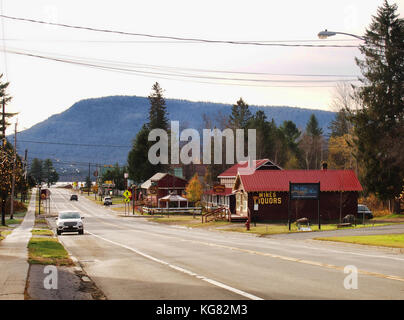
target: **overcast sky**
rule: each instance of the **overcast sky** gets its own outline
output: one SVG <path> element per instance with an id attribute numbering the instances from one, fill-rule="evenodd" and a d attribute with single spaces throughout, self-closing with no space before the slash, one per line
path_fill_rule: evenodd
<path id="1" fill-rule="evenodd" d="M 158 81 L 165 92 L 165 97 L 202 101 L 234 103 L 241 97 L 249 104 L 262 105 L 285 105 L 329 110 L 334 89 L 335 82 L 318 82 L 318 80 L 348 80 L 360 73 L 353 58 L 360 55 L 358 48 L 329 48 L 285 47 L 199 43 L 195 43 L 102 33 L 2 19 L 0 48 L 4 49 L 50 57 L 78 59 L 92 65 L 109 62 L 120 68 L 130 68 L 143 74 L 103 70 L 7 53 L 0 52 L 0 67 L 5 79 L 10 81 L 9 92 L 13 98 L 8 111 L 18 112 L 19 131 L 46 119 L 53 114 L 62 112 L 81 99 L 113 95 L 127 95 L 148 96 L 154 82 Z M 217 40 L 250 41 L 272 41 L 285 44 L 344 45 L 356 45 L 360 42 L 351 37 L 338 35 L 321 42 L 317 37 L 318 32 L 325 29 L 363 35 L 382 0 L 336 1 L 323 0 L 287 1 L 190 0 L 132 1 L 24 0 L 2 0 L 2 14 L 11 16 L 79 26 L 156 35 Z M 236 74 L 210 71 L 229 71 L 280 74 L 284 75 Z M 404 1 L 398 0 L 399 12 L 403 17 Z M 175 77 L 155 73 L 176 72 Z M 297 76 L 298 75 L 333 75 L 329 77 Z M 186 70 L 180 68 L 202 69 L 204 71 Z M 179 78 L 178 73 L 188 76 Z M 240 81 L 246 78 L 254 81 Z M 230 81 L 222 78 L 238 79 Z"/>

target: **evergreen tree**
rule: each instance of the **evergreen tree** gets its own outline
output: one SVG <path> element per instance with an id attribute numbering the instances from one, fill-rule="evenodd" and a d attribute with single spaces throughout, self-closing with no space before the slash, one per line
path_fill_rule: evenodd
<path id="1" fill-rule="evenodd" d="M 149 117 L 149 121 L 148 125 L 150 130 L 158 128 L 168 131 L 168 121 L 165 100 L 163 96 L 163 91 L 157 81 L 152 88 L 152 93 L 148 97 L 150 104 Z"/>
<path id="2" fill-rule="evenodd" d="M 330 127 L 331 133 L 331 137 L 340 137 L 345 135 L 349 133 L 350 123 L 349 125 L 348 116 L 346 109 L 342 109 L 337 112 L 337 113 L 334 120 L 331 123 L 329 129 Z"/>
<path id="3" fill-rule="evenodd" d="M 404 147 L 404 58 L 404 19 L 398 18 L 397 6 L 384 1 L 383 5 L 379 8 L 364 36 L 365 40 L 364 44 L 360 46 L 360 51 L 365 56 L 363 60 L 356 58 L 356 63 L 360 67 L 363 77 L 361 78 L 362 86 L 358 88 L 360 101 L 362 105 L 362 109 L 350 111 L 350 118 L 354 127 L 354 143 L 357 149 L 356 156 L 363 173 L 361 180 L 367 192 L 375 193 L 380 200 L 397 199 L 403 189 L 404 169 L 403 151 Z M 399 213 L 399 201 L 395 201 L 395 211 Z"/>
<path id="4" fill-rule="evenodd" d="M 16 115 L 16 113 L 13 113 L 5 112 L 4 116 L 4 120 L 3 117 L 3 111 L 2 113 L 3 103 L 6 105 L 13 98 L 11 97 L 10 97 L 6 91 L 9 85 L 9 82 L 2 82 L 2 80 L 3 74 L 0 74 L 0 132 L 2 135 L 2 139 L 5 139 L 5 134 L 3 137 L 3 132 L 4 134 L 6 129 L 10 124 L 7 119 L 12 117 Z M 6 140 L 3 140 L 2 147 L 6 144 Z"/>
<path id="5" fill-rule="evenodd" d="M 301 167 L 300 163 L 302 163 L 302 156 L 300 150 L 298 146 L 298 139 L 300 138 L 301 134 L 300 130 L 296 126 L 294 122 L 289 120 L 290 121 L 284 121 L 282 125 L 278 128 L 283 134 L 284 138 L 286 142 L 287 149 L 288 149 L 286 157 L 287 158 L 285 163 L 287 168 L 292 169 L 297 169 Z"/>
<path id="6" fill-rule="evenodd" d="M 44 182 L 46 182 L 49 188 L 52 184 L 53 184 L 57 182 L 59 178 L 59 176 L 55 169 L 51 160 L 49 159 L 47 159 L 43 161 L 43 171 L 42 169 L 43 174 L 43 178 Z"/>
<path id="7" fill-rule="evenodd" d="M 133 142 L 133 146 L 131 150 L 128 155 L 128 169 L 129 177 L 138 183 L 146 181 L 148 179 L 158 171 L 155 171 L 155 166 L 150 163 L 148 159 L 148 154 L 149 148 L 151 144 L 148 140 L 148 136 L 150 131 L 147 125 L 143 125 L 141 129 L 137 134 Z"/>
<path id="8" fill-rule="evenodd" d="M 229 117 L 229 123 L 231 128 L 234 129 L 246 129 L 249 122 L 252 117 L 252 115 L 249 109 L 249 106 L 244 102 L 242 98 L 240 98 L 235 105 L 232 106 L 231 114 Z"/>
<path id="9" fill-rule="evenodd" d="M 31 164 L 31 168 L 29 174 L 33 179 L 34 180 L 36 185 L 41 184 L 45 181 L 42 160 L 35 158 L 34 158 Z"/>
<path id="10" fill-rule="evenodd" d="M 273 145 L 273 137 L 271 134 L 271 130 L 270 125 L 267 120 L 267 118 L 265 114 L 262 110 L 258 110 L 254 116 L 250 119 L 249 123 L 248 128 L 252 129 L 256 129 L 256 141 L 257 159 L 270 158 Z"/>

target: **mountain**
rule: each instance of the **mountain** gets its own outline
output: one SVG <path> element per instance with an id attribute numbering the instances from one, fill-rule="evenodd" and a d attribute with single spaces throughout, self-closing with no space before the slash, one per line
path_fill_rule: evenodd
<path id="1" fill-rule="evenodd" d="M 149 102 L 146 97 L 128 96 L 111 96 L 81 100 L 62 113 L 51 116 L 46 120 L 18 134 L 18 154 L 23 154 L 25 149 L 28 149 L 28 159 L 44 158 L 58 159 L 58 169 L 71 174 L 78 166 L 80 171 L 87 174 L 88 168 L 88 162 L 103 164 L 113 164 L 118 163 L 124 165 L 134 137 L 143 124 L 147 121 L 149 106 Z M 176 120 L 180 122 L 180 129 L 193 128 L 199 130 L 203 128 L 203 115 L 206 114 L 209 118 L 214 119 L 230 115 L 232 105 L 207 102 L 193 102 L 185 100 L 165 99 L 170 120 Z M 249 106 L 252 113 L 262 109 L 270 120 L 272 117 L 278 126 L 285 120 L 292 120 L 300 129 L 304 129 L 310 115 L 314 113 L 325 133 L 329 131 L 328 126 L 335 116 L 334 112 L 283 106 Z M 13 141 L 12 134 L 8 140 Z M 55 144 L 50 144 L 46 142 L 55 142 Z"/>

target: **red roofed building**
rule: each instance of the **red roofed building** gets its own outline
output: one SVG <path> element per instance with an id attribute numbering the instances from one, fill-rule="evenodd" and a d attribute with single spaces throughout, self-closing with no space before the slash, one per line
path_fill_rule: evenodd
<path id="1" fill-rule="evenodd" d="M 215 207 L 224 206 L 230 209 L 231 213 L 235 213 L 235 195 L 233 192 L 233 187 L 238 173 L 244 170 L 248 169 L 248 161 L 244 161 L 234 165 L 222 173 L 218 177 L 219 181 L 224 190 L 220 190 L 220 192 L 218 192 L 213 188 L 204 192 L 202 199 L 207 207 Z M 252 162 L 253 166 L 253 170 L 283 170 L 281 168 L 272 162 L 268 159 L 261 159 L 259 160 L 255 160 Z"/>
<path id="2" fill-rule="evenodd" d="M 311 220 L 317 220 L 318 208 L 319 204 L 321 219 L 328 220 L 336 220 L 348 214 L 357 215 L 357 205 L 358 193 L 362 188 L 355 174 L 352 170 L 256 170 L 251 174 L 238 174 L 234 184 L 233 191 L 236 195 L 236 203 L 235 214 L 247 217 L 250 211 L 252 221 L 267 220 L 287 220 L 289 207 L 292 220 L 296 220 L 303 217 L 307 217 Z M 289 182 L 294 183 L 320 183 L 320 201 L 310 199 L 289 201 Z"/>

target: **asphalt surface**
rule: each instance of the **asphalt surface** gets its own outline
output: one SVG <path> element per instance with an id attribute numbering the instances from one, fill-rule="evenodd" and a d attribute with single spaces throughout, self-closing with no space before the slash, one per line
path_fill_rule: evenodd
<path id="1" fill-rule="evenodd" d="M 252 235 L 168 226 L 146 221 L 142 218 L 119 217 L 117 213 L 102 207 L 79 195 L 79 201 L 69 201 L 71 191 L 52 188 L 52 211 L 75 209 L 81 211 L 84 217 L 85 235 L 65 234 L 58 237 L 65 246 L 80 262 L 85 271 L 109 299 L 145 299 L 149 300 L 166 299 L 204 299 L 208 300 L 229 299 L 404 299 L 404 255 L 396 252 L 372 247 L 348 245 L 285 237 L 275 238 L 259 238 Z M 354 266 L 358 271 L 358 289 L 345 289 L 344 279 L 351 274 L 343 272 L 346 266 Z"/>

